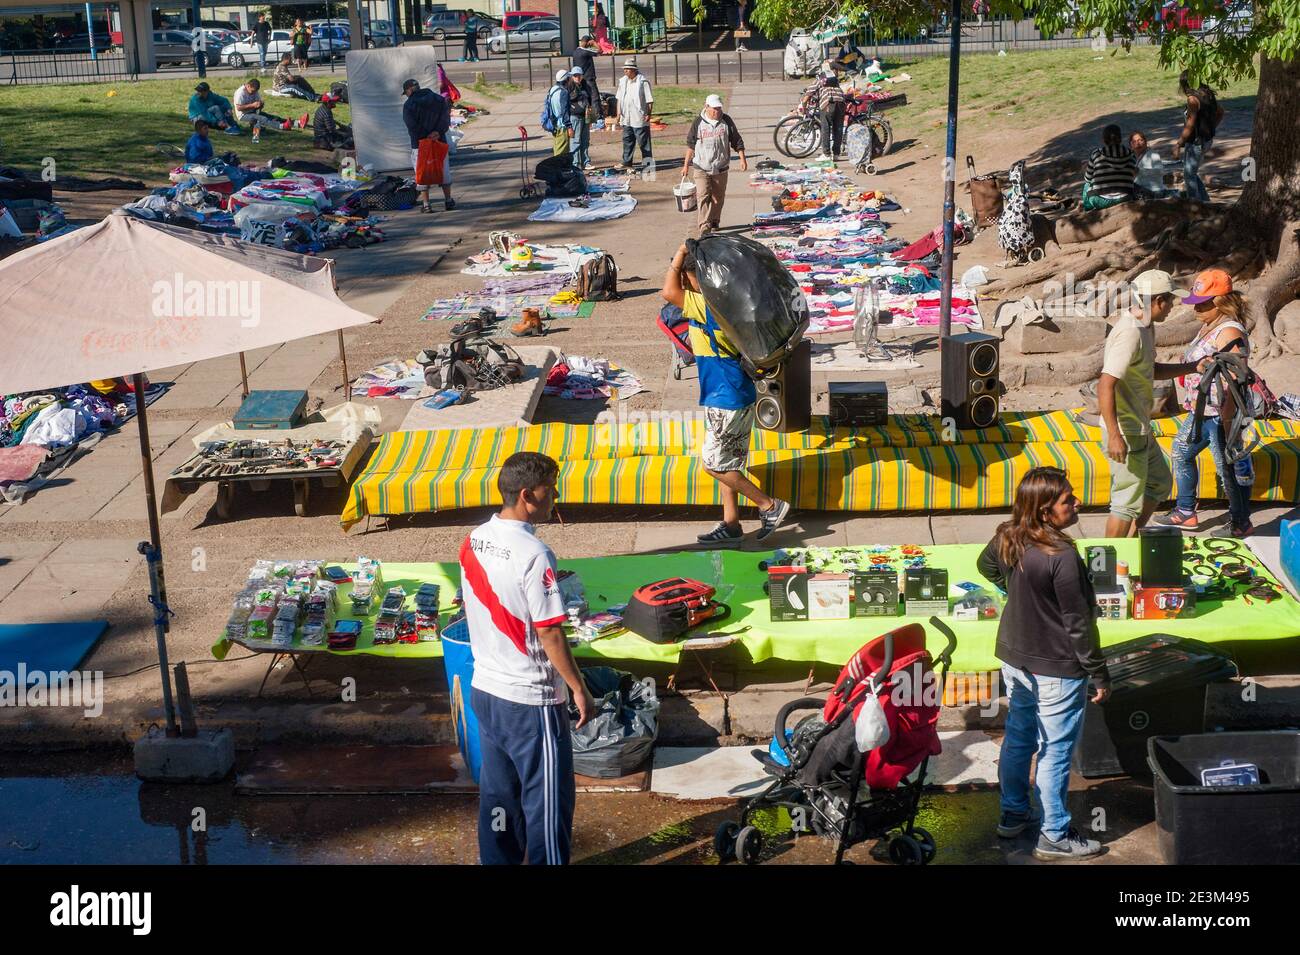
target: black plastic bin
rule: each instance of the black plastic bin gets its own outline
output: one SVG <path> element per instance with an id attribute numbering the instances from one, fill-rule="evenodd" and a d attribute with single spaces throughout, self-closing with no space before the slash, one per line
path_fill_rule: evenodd
<path id="1" fill-rule="evenodd" d="M 1147 753 L 1154 782 L 1158 846 L 1166 864 L 1294 864 L 1300 861 L 1300 730 L 1233 732 L 1150 738 Z M 1201 770 L 1218 767 L 1225 763 L 1256 765 L 1259 773 L 1259 785 L 1206 786 L 1201 783 Z"/>
<path id="2" fill-rule="evenodd" d="M 1147 740 L 1155 735 L 1178 736 L 1203 732 L 1207 684 L 1235 677 L 1238 672 L 1230 656 L 1200 641 L 1163 634 L 1151 634 L 1103 649 L 1111 678 L 1112 696 L 1103 704 L 1087 703 L 1081 735 L 1074 756 L 1074 770 L 1088 778 L 1123 775 L 1148 778 Z"/>

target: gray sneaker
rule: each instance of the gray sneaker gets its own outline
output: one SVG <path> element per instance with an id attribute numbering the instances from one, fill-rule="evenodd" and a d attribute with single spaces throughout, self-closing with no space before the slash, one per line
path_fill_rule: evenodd
<path id="1" fill-rule="evenodd" d="M 1040 811 L 1031 806 L 1027 813 L 1021 814 L 1002 812 L 996 832 L 999 837 L 1008 839 L 1017 837 L 1027 829 L 1037 828 L 1042 818 Z"/>
<path id="2" fill-rule="evenodd" d="M 1101 852 L 1101 844 L 1097 841 L 1084 838 L 1072 827 L 1061 840 L 1052 840 L 1041 833 L 1032 854 L 1035 858 L 1046 861 L 1052 861 L 1087 858 L 1097 855 Z"/>
<path id="3" fill-rule="evenodd" d="M 697 536 L 697 542 L 701 545 L 710 545 L 716 547 L 738 547 L 745 537 L 741 528 L 734 528 L 721 521 L 709 532 Z"/>
<path id="4" fill-rule="evenodd" d="M 756 535 L 756 540 L 761 541 L 769 536 L 783 523 L 790 512 L 791 506 L 789 502 L 775 499 L 771 510 L 760 512 L 761 526 Z"/>

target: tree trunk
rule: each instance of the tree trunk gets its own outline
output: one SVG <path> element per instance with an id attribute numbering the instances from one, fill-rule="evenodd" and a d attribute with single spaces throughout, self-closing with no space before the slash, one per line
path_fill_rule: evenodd
<path id="1" fill-rule="evenodd" d="M 1300 56 L 1288 64 L 1264 55 L 1261 60 L 1259 91 L 1255 109 L 1249 162 L 1254 166 L 1244 165 L 1242 172 L 1246 180 L 1236 211 L 1239 223 L 1252 225 L 1269 243 L 1270 258 L 1279 258 L 1281 242 L 1293 240 L 1284 231 L 1286 224 L 1300 219 L 1300 72 Z"/>

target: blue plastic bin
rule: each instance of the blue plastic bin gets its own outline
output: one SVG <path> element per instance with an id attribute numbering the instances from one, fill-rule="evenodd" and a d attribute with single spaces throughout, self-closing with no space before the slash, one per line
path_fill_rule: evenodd
<path id="1" fill-rule="evenodd" d="M 481 755 L 478 723 L 471 704 L 471 687 L 474 670 L 474 660 L 466 621 L 462 619 L 446 627 L 441 636 L 444 663 L 451 702 L 451 711 L 458 747 L 476 785 L 480 779 Z"/>

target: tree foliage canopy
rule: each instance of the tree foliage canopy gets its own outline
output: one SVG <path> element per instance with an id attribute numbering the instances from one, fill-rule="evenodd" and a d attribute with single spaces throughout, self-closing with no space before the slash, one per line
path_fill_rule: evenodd
<path id="1" fill-rule="evenodd" d="M 1032 19 L 1044 34 L 1102 37 L 1121 46 L 1146 35 L 1159 42 L 1161 65 L 1188 69 L 1196 81 L 1214 84 L 1255 74 L 1257 58 L 1262 55 L 1290 63 L 1300 55 L 1300 0 L 1177 0 L 1176 4 L 1190 16 L 1211 21 L 1211 29 L 1191 32 L 1177 18 L 1161 10 L 1170 0 L 992 0 L 990 13 Z M 770 37 L 780 37 L 795 28 L 812 28 L 830 16 L 844 16 L 872 27 L 878 36 L 908 36 L 939 23 L 949 4 L 936 0 L 750 0 L 749 20 Z M 702 13 L 710 0 L 691 0 L 697 13 Z M 1245 18 L 1229 18 L 1233 9 L 1254 14 Z M 972 0 L 963 0 L 964 18 L 970 13 Z"/>

